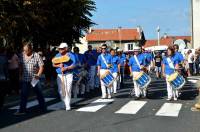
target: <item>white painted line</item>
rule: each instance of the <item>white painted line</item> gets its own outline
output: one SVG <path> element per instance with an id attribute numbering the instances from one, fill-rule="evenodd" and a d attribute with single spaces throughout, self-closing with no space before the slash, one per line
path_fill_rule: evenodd
<path id="1" fill-rule="evenodd" d="M 178 103 L 165 103 L 159 110 L 156 114 L 156 116 L 167 116 L 174 117 L 178 117 L 180 111 L 182 106 L 182 104 Z"/>
<path id="2" fill-rule="evenodd" d="M 115 100 L 113 99 L 99 99 L 95 101 L 86 106 L 79 109 L 76 111 L 87 112 L 95 112 L 99 110 L 104 107 L 110 103 L 111 103 Z"/>
<path id="3" fill-rule="evenodd" d="M 47 107 L 47 110 L 58 110 L 65 109 L 64 101 L 63 103 L 62 101 L 51 105 Z M 78 98 L 76 99 L 71 99 L 71 104 L 73 104 L 74 103 L 82 100 L 82 98 Z"/>
<path id="4" fill-rule="evenodd" d="M 198 80 L 188 80 L 188 82 L 196 83 Z"/>
<path id="5" fill-rule="evenodd" d="M 28 102 L 26 107 L 27 109 L 38 105 L 38 101 L 36 100 Z M 48 102 L 54 100 L 56 98 L 45 98 L 45 102 Z M 19 106 L 15 106 L 10 108 L 8 109 L 19 109 Z"/>
<path id="6" fill-rule="evenodd" d="M 130 101 L 119 110 L 114 113 L 127 114 L 135 114 L 148 102 L 146 101 Z"/>

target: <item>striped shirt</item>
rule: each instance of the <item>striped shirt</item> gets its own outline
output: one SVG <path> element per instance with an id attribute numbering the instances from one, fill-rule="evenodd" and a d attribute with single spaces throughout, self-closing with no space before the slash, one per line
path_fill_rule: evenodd
<path id="1" fill-rule="evenodd" d="M 23 53 L 20 57 L 20 63 L 22 66 L 22 80 L 26 82 L 30 82 L 33 78 L 35 73 L 36 75 L 39 68 L 40 67 L 44 65 L 43 61 L 39 54 L 37 53 L 33 53 L 31 56 L 31 58 L 26 60 L 25 57 L 25 56 Z"/>

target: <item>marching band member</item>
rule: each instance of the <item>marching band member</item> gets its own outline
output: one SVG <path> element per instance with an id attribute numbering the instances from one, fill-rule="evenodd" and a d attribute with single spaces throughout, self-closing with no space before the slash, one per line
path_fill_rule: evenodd
<path id="1" fill-rule="evenodd" d="M 175 52 L 173 47 L 168 47 L 167 52 L 167 57 L 163 58 L 162 67 L 163 78 L 164 77 L 166 77 L 167 89 L 168 98 L 166 99 L 169 101 L 173 100 L 171 99 L 177 100 L 178 91 L 173 89 L 169 82 L 167 80 L 168 77 L 175 72 L 175 69 L 178 69 L 178 62 L 176 58 L 175 57 Z"/>
<path id="2" fill-rule="evenodd" d="M 80 54 L 79 52 L 79 48 L 78 47 L 74 47 L 74 49 L 73 49 L 77 64 L 75 69 L 74 70 L 74 77 L 73 75 L 74 79 L 75 87 L 73 89 L 73 94 L 75 98 L 76 98 L 79 93 L 80 91 L 82 96 L 85 92 L 86 82 L 85 83 L 86 78 L 85 80 L 87 74 L 87 70 L 85 68 L 85 58 L 84 54 Z"/>
<path id="3" fill-rule="evenodd" d="M 99 76 L 95 75 L 95 88 L 99 88 L 100 86 L 100 80 Z M 97 50 L 97 55 L 98 57 L 101 53 L 101 47 L 98 47 Z M 98 68 L 98 67 L 97 65 L 96 68 L 96 72 Z"/>
<path id="4" fill-rule="evenodd" d="M 107 50 L 107 46 L 108 45 L 104 44 L 102 46 L 102 51 L 101 55 L 98 56 L 97 63 L 98 67 L 98 71 L 97 75 L 101 77 L 101 75 L 102 77 L 109 68 L 110 70 L 111 62 L 111 55 L 107 53 L 106 48 Z M 101 85 L 102 97 L 103 99 L 107 98 L 111 98 L 111 88 L 107 88 L 101 79 Z M 106 93 L 107 90 L 107 95 Z"/>
<path id="5" fill-rule="evenodd" d="M 123 50 L 121 49 L 117 49 L 117 54 L 119 58 L 120 62 L 120 87 L 123 87 L 124 79 L 124 73 L 125 75 L 124 71 L 125 73 L 125 68 L 126 56 L 127 55 L 123 54 Z"/>
<path id="6" fill-rule="evenodd" d="M 94 85 L 95 81 L 96 69 L 97 55 L 96 51 L 92 50 L 92 46 L 90 44 L 88 47 L 88 51 L 87 51 L 84 53 L 86 60 L 87 65 L 89 69 L 89 80 L 88 85 L 89 85 L 86 90 L 88 90 L 85 92 L 89 92 L 90 90 L 94 90 L 95 84 Z"/>
<path id="7" fill-rule="evenodd" d="M 131 74 L 133 77 L 133 78 L 137 76 L 142 70 L 144 67 L 145 62 L 145 58 L 143 54 L 141 52 L 141 48 L 139 47 L 134 47 L 134 56 L 131 56 L 129 60 L 129 67 Z M 136 100 L 140 99 L 140 98 L 143 94 L 143 97 L 146 97 L 146 89 L 145 87 L 142 91 L 139 87 L 135 80 L 133 81 L 134 83 L 135 99 Z"/>
<path id="8" fill-rule="evenodd" d="M 57 75 L 57 79 L 58 91 L 60 95 L 63 102 L 64 102 L 66 111 L 71 110 L 70 103 L 71 97 L 71 93 L 73 78 L 73 71 L 75 67 L 76 63 L 76 60 L 74 55 L 68 50 L 69 46 L 68 47 L 67 43 L 61 43 L 59 47 L 58 46 L 59 53 L 54 57 L 57 58 L 65 56 L 68 56 L 70 58 L 69 61 L 55 64 L 54 62 L 52 66 L 56 68 Z"/>
<path id="9" fill-rule="evenodd" d="M 119 82 L 119 77 L 118 77 L 120 74 L 120 61 L 118 56 L 116 56 L 116 53 L 114 49 L 111 49 L 110 51 L 111 57 L 112 55 L 111 64 L 112 65 L 111 70 L 112 74 L 115 79 L 113 83 L 113 85 L 112 90 L 115 95 L 117 93 L 117 89 Z"/>

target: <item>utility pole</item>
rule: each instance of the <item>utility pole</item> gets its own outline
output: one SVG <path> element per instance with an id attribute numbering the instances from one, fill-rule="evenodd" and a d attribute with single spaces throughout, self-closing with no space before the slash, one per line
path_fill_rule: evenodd
<path id="1" fill-rule="evenodd" d="M 157 40 L 158 38 L 157 43 L 158 47 L 160 44 L 160 27 L 158 26 L 156 30 L 157 30 Z"/>

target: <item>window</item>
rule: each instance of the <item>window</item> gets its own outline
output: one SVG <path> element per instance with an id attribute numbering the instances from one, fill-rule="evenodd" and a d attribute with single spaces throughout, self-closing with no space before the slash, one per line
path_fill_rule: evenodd
<path id="1" fill-rule="evenodd" d="M 128 44 L 128 50 L 133 50 L 133 44 Z"/>

